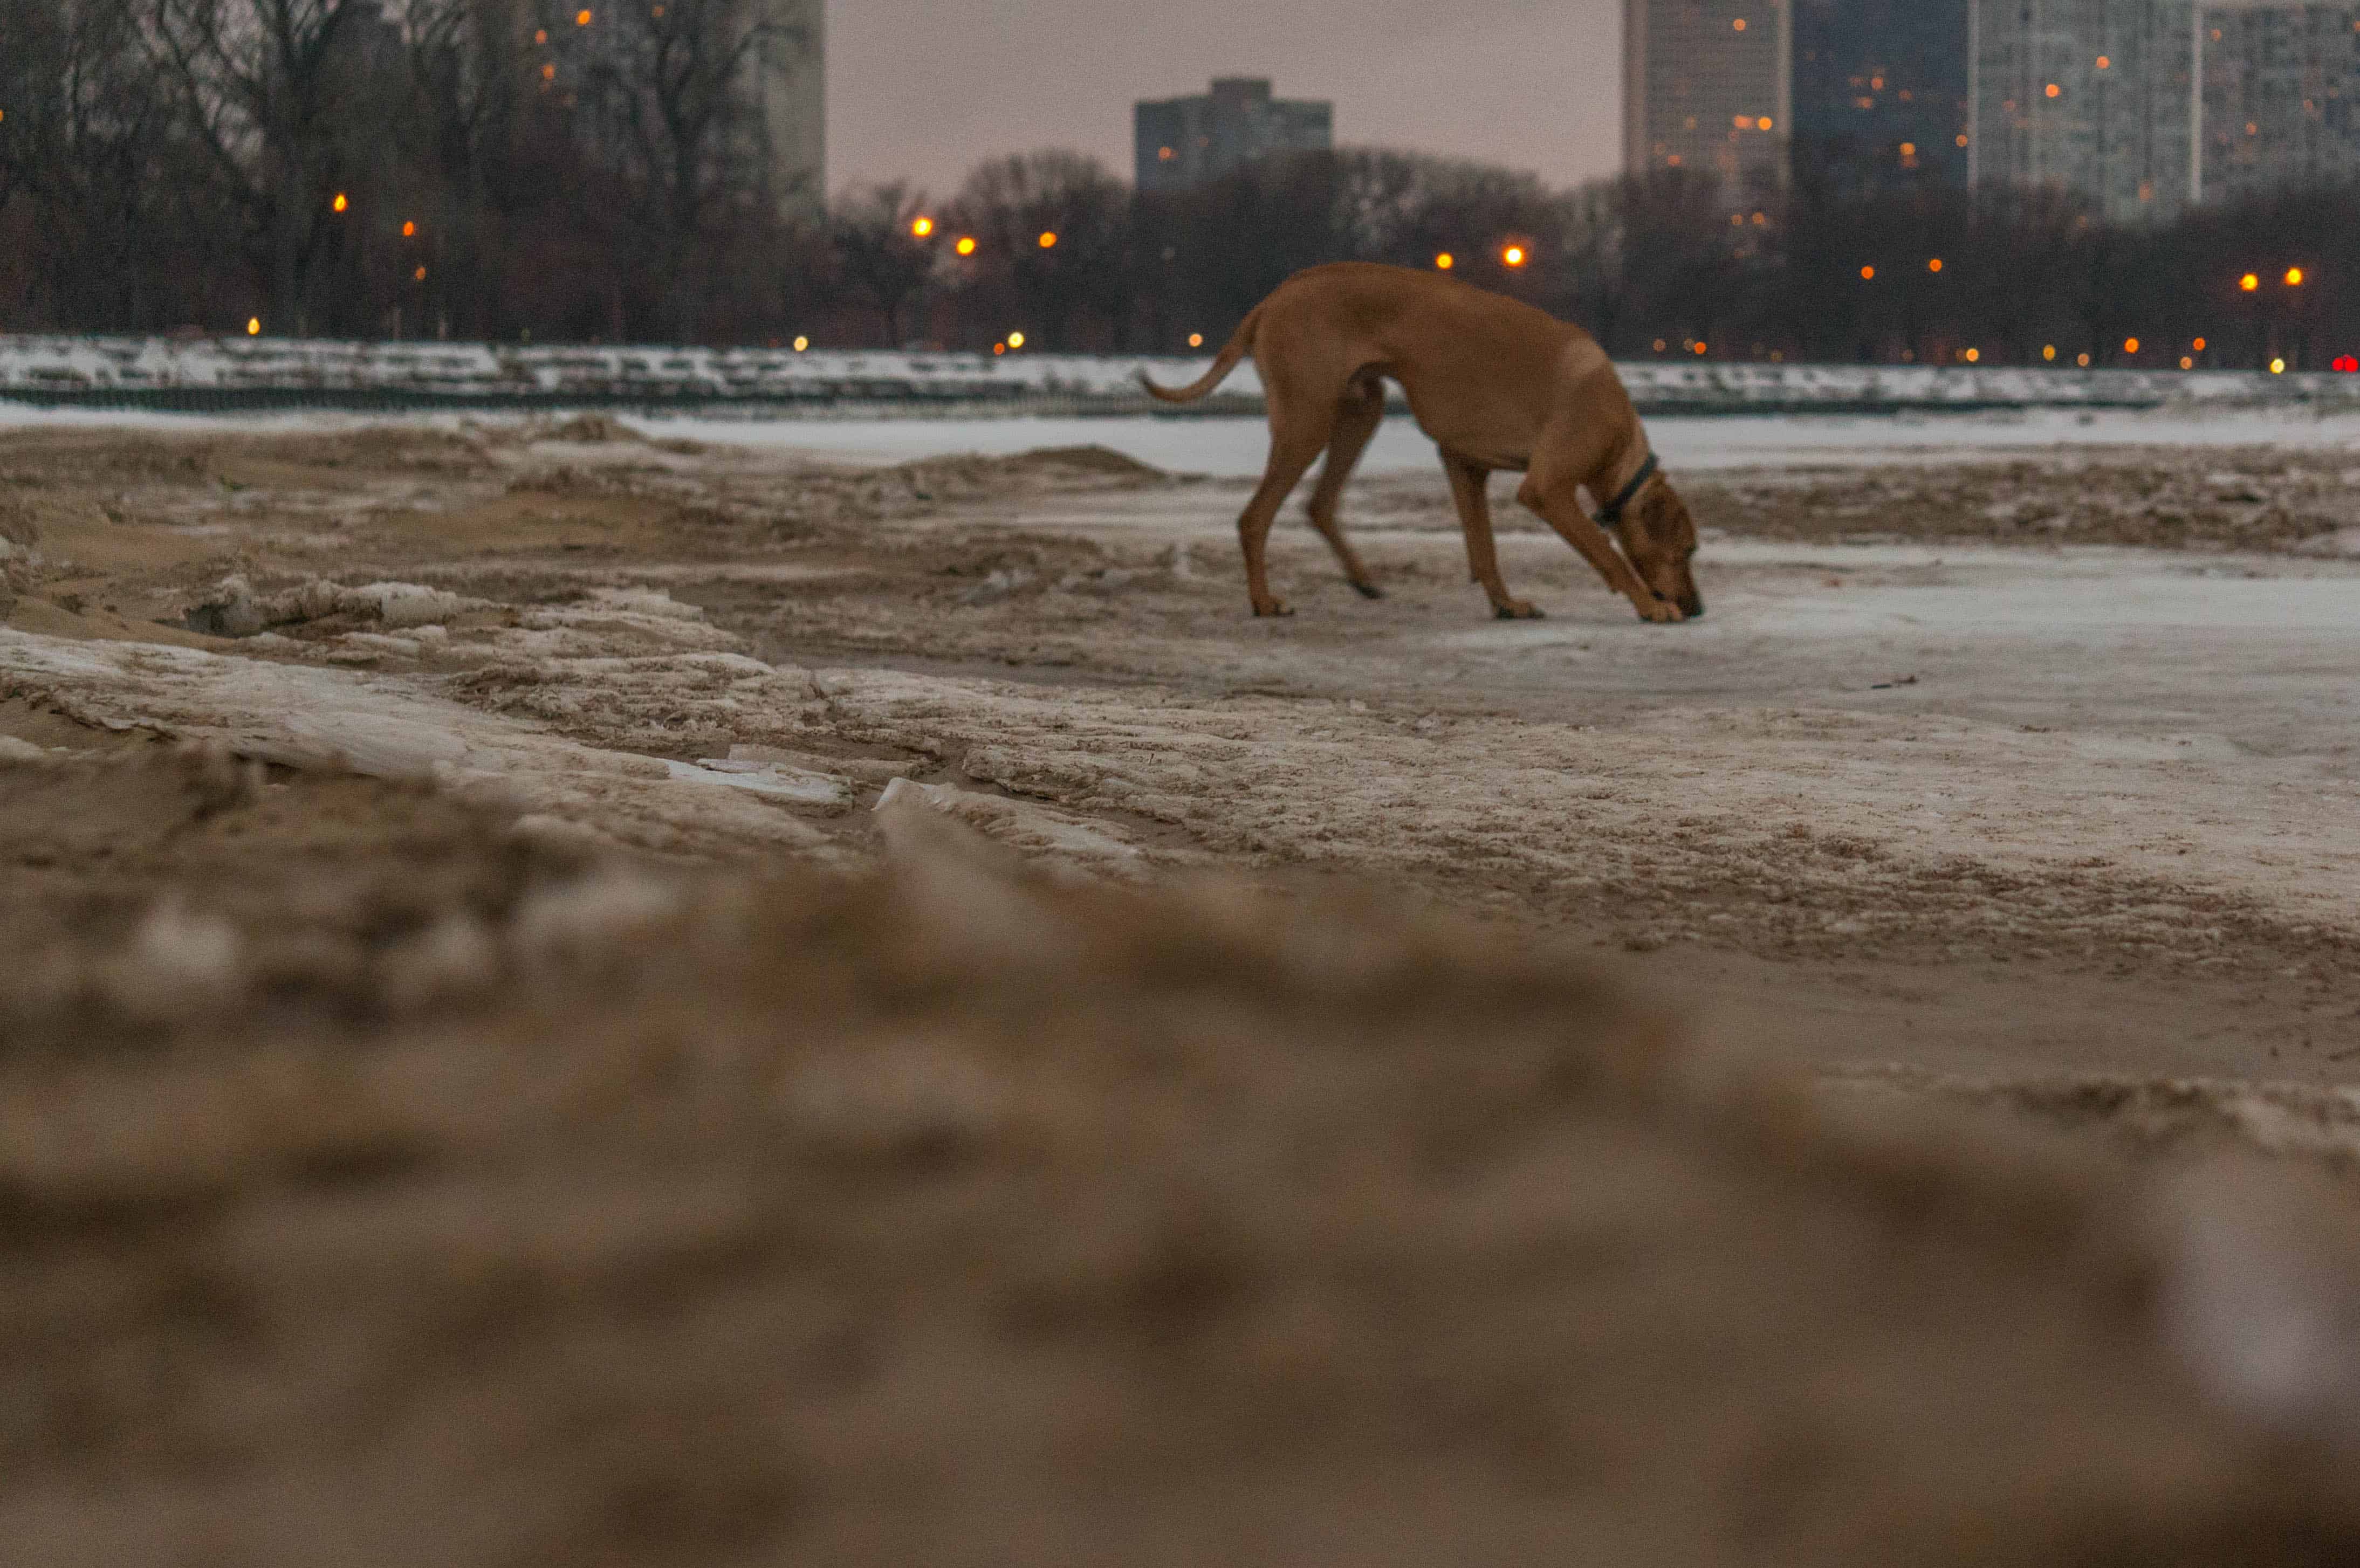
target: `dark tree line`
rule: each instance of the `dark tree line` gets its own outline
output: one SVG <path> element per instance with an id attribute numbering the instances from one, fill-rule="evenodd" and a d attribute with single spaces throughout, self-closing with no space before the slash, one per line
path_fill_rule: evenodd
<path id="1" fill-rule="evenodd" d="M 157 332 L 182 328 L 365 337 L 912 344 L 1142 351 L 1218 343 L 1256 300 L 1301 267 L 1349 258 L 1451 271 L 1586 324 L 1622 356 L 1990 364 L 2060 363 L 2321 365 L 2360 348 L 2360 295 L 2344 275 L 2360 247 L 2360 191 L 2311 191 L 2139 230 L 2110 225 L 2051 193 L 1927 191 L 1863 201 L 1812 180 L 1742 197 L 1680 172 L 1553 191 L 1529 174 L 1427 157 L 1364 149 L 1273 158 L 1194 192 L 1144 196 L 1086 157 L 1054 151 L 988 161 L 940 201 L 900 184 L 845 192 L 825 212 L 814 191 L 782 191 L 760 151 L 745 67 L 756 49 L 796 46 L 757 0 L 0 0 L 0 330 Z"/>

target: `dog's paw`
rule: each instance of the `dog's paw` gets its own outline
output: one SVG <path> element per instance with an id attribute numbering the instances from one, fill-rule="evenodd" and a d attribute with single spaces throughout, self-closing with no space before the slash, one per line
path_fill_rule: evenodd
<path id="1" fill-rule="evenodd" d="M 1285 601 L 1273 598 L 1265 604 L 1257 604 L 1252 608 L 1256 618 L 1291 618 L 1295 613 L 1293 607 Z"/>
<path id="2" fill-rule="evenodd" d="M 1637 606 L 1641 619 L 1652 624 L 1676 624 L 1684 621 L 1686 617 L 1677 605 L 1667 601 L 1656 600 Z"/>
<path id="3" fill-rule="evenodd" d="M 1546 613 L 1529 602 L 1514 600 L 1494 607 L 1495 618 L 1504 621 L 1533 620 L 1546 619 Z"/>

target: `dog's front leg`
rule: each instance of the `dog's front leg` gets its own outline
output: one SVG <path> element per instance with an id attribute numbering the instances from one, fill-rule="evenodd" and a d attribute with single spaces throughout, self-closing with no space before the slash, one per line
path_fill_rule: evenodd
<path id="1" fill-rule="evenodd" d="M 1629 598 L 1642 619 L 1653 623 L 1677 623 L 1686 618 L 1677 606 L 1659 597 L 1639 577 L 1601 528 L 1589 516 L 1580 503 L 1578 484 L 1565 483 L 1544 486 L 1528 478 L 1519 493 L 1519 501 L 1548 523 L 1577 552 L 1589 561 L 1611 588 Z"/>

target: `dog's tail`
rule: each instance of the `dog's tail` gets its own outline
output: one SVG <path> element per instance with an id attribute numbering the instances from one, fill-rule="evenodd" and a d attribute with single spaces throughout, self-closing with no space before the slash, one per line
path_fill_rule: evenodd
<path id="1" fill-rule="evenodd" d="M 1262 310 L 1259 306 L 1243 320 L 1204 377 L 1184 388 L 1171 389 L 1157 385 L 1143 369 L 1139 372 L 1140 384 L 1156 399 L 1172 404 L 1193 403 L 1211 394 L 1252 351 Z"/>

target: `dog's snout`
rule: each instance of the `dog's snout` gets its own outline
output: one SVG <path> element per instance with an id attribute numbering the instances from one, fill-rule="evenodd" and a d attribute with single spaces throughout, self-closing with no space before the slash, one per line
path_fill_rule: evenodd
<path id="1" fill-rule="evenodd" d="M 1703 617 L 1705 614 L 1705 605 L 1700 595 L 1691 595 L 1681 602 L 1679 606 L 1686 616 L 1690 619 L 1696 619 Z"/>

